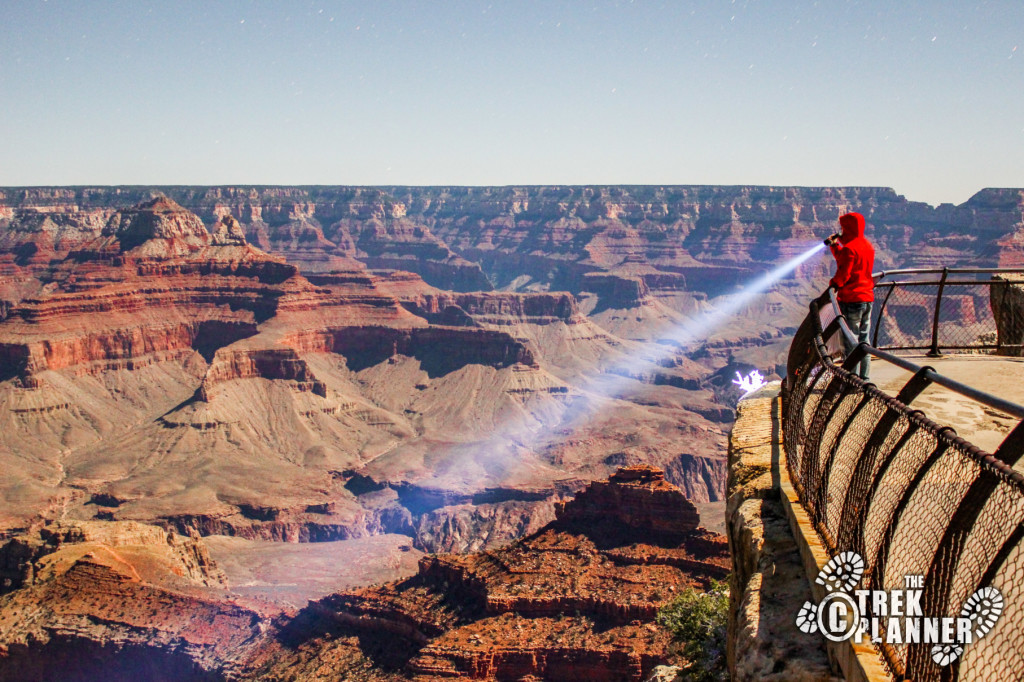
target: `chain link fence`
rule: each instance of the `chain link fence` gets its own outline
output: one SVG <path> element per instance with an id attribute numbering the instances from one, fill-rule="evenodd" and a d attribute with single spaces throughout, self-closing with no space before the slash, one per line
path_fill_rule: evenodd
<path id="1" fill-rule="evenodd" d="M 865 561 L 861 590 L 904 590 L 906 576 L 923 575 L 922 610 L 927 617 L 958 617 L 969 598 L 979 589 L 990 586 L 1000 590 L 1006 607 L 988 635 L 965 647 L 957 660 L 943 667 L 934 661 L 932 644 L 875 644 L 894 680 L 1024 680 L 1024 477 L 1012 468 L 1024 449 L 1024 428 L 1018 426 L 994 455 L 984 452 L 908 406 L 936 373 L 921 369 L 897 397 L 889 396 L 845 369 L 841 341 L 844 329 L 827 294 L 811 305 L 811 313 L 793 339 L 783 397 L 784 440 L 790 477 L 823 543 L 833 557 L 844 551 L 856 551 Z M 900 284 L 881 292 L 879 343 L 904 348 L 931 348 L 936 306 L 939 311 L 938 336 L 940 348 L 996 348 L 1008 338 L 1002 328 L 995 330 L 995 317 L 986 299 L 980 306 L 979 282 L 956 288 L 947 281 L 942 301 L 937 301 L 940 285 L 913 287 Z M 902 364 L 896 356 L 865 345 L 859 348 L 880 359 Z M 883 613 L 868 613 L 879 618 L 884 634 L 891 620 Z M 958 314 L 960 325 L 943 325 Z M 852 355 L 846 366 L 856 366 Z"/>
<path id="2" fill-rule="evenodd" d="M 902 270 L 883 273 L 876 283 L 871 345 L 882 350 L 907 350 L 928 351 L 935 355 L 945 350 L 972 351 L 996 351 L 1003 354 L 1020 355 L 1024 338 L 1024 306 L 1013 304 L 1015 299 L 1022 297 L 1020 285 L 1024 280 L 1024 270 L 958 269 L 939 270 Z"/>

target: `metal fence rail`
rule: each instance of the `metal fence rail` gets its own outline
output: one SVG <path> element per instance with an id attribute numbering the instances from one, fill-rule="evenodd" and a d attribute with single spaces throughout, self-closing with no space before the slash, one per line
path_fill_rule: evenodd
<path id="1" fill-rule="evenodd" d="M 994 454 L 986 453 L 909 406 L 930 382 L 939 383 L 1019 418 L 1024 417 L 1024 407 L 985 394 L 864 343 L 844 359 L 842 337 L 853 338 L 827 293 L 815 302 L 793 342 L 783 396 L 784 438 L 789 473 L 802 503 L 832 556 L 851 549 L 865 558 L 864 589 L 903 589 L 905 575 L 924 576 L 923 609 L 927 616 L 957 617 L 969 596 L 982 587 L 995 586 L 1005 597 L 1005 611 L 989 635 L 965 648 L 959 660 L 942 668 L 932 660 L 931 644 L 876 645 L 894 680 L 1024 680 L 1024 477 L 1013 468 L 1024 452 L 1024 428 L 1018 424 Z M 896 396 L 890 396 L 850 372 L 864 352 L 912 371 L 915 375 Z M 902 284 L 886 293 L 903 290 Z"/>
<path id="2" fill-rule="evenodd" d="M 873 311 L 872 346 L 881 349 L 928 351 L 932 355 L 938 355 L 943 350 L 992 350 L 1020 355 L 1023 341 L 1021 332 L 1024 328 L 1024 307 L 1010 307 L 997 311 L 1007 286 L 1013 283 L 1014 278 L 1024 276 L 1024 269 L 944 269 L 938 270 L 910 269 L 876 272 L 875 307 Z"/>

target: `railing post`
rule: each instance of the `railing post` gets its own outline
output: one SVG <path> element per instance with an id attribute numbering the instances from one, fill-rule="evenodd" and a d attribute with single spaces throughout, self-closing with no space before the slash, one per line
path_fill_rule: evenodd
<path id="1" fill-rule="evenodd" d="M 1005 438 L 994 454 L 997 459 L 1012 467 L 1024 456 L 1024 421 L 1021 421 Z"/>
<path id="2" fill-rule="evenodd" d="M 878 339 L 881 325 L 886 305 L 897 284 L 896 282 L 891 282 L 888 291 L 884 298 L 878 312 L 873 333 L 872 344 L 875 348 L 878 348 Z"/>
<path id="3" fill-rule="evenodd" d="M 937 357 L 941 356 L 938 346 L 938 330 L 941 307 L 943 293 L 948 274 L 948 268 L 944 267 L 943 269 L 936 300 L 933 321 L 931 347 L 927 355 L 929 357 Z"/>
<path id="4" fill-rule="evenodd" d="M 905 405 L 908 405 L 922 393 L 933 382 L 929 374 L 934 373 L 934 368 L 928 366 L 920 368 L 904 386 L 896 396 L 896 400 Z"/>

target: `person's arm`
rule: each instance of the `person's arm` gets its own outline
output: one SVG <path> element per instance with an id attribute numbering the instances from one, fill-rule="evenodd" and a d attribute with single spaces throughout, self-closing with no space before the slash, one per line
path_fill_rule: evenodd
<path id="1" fill-rule="evenodd" d="M 834 253 L 837 263 L 837 271 L 830 281 L 829 285 L 839 289 L 848 282 L 852 274 L 853 256 L 849 248 L 843 248 Z"/>

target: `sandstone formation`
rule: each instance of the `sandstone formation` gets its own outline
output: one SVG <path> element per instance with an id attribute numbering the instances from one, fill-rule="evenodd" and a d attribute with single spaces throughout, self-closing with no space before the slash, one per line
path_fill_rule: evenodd
<path id="1" fill-rule="evenodd" d="M 159 528 L 128 522 L 56 523 L 12 539 L 0 548 L 0 560 L 5 594 L 0 595 L 0 678 L 16 680 L 220 680 L 231 667 L 231 655 L 263 631 L 265 621 L 274 614 L 232 602 L 211 587 L 223 587 L 223 577 L 199 540 L 170 534 Z"/>
<path id="2" fill-rule="evenodd" d="M 560 520 L 586 524 L 591 523 L 600 525 L 611 520 L 625 526 L 644 530 L 649 533 L 682 534 L 696 529 L 699 523 L 699 516 L 695 508 L 689 500 L 679 500 L 678 489 L 664 480 L 663 472 L 644 465 L 621 468 L 607 482 L 594 482 L 570 501 L 556 504 L 556 514 Z"/>
<path id="3" fill-rule="evenodd" d="M 683 588 L 707 586 L 709 579 L 725 577 L 728 562 L 725 539 L 695 526 L 699 519 L 679 490 L 667 484 L 660 469 L 633 466 L 605 481 L 594 483 L 565 506 L 559 520 L 506 548 L 477 554 L 423 557 L 418 575 L 407 580 L 335 595 L 315 602 L 292 619 L 279 623 L 279 634 L 269 638 L 250 656 L 248 673 L 263 679 L 305 679 L 315 675 L 359 679 L 461 679 L 640 680 L 669 659 L 669 633 L 652 623 L 657 610 Z M 605 505 L 612 499 L 629 499 L 631 512 L 620 519 Z"/>

